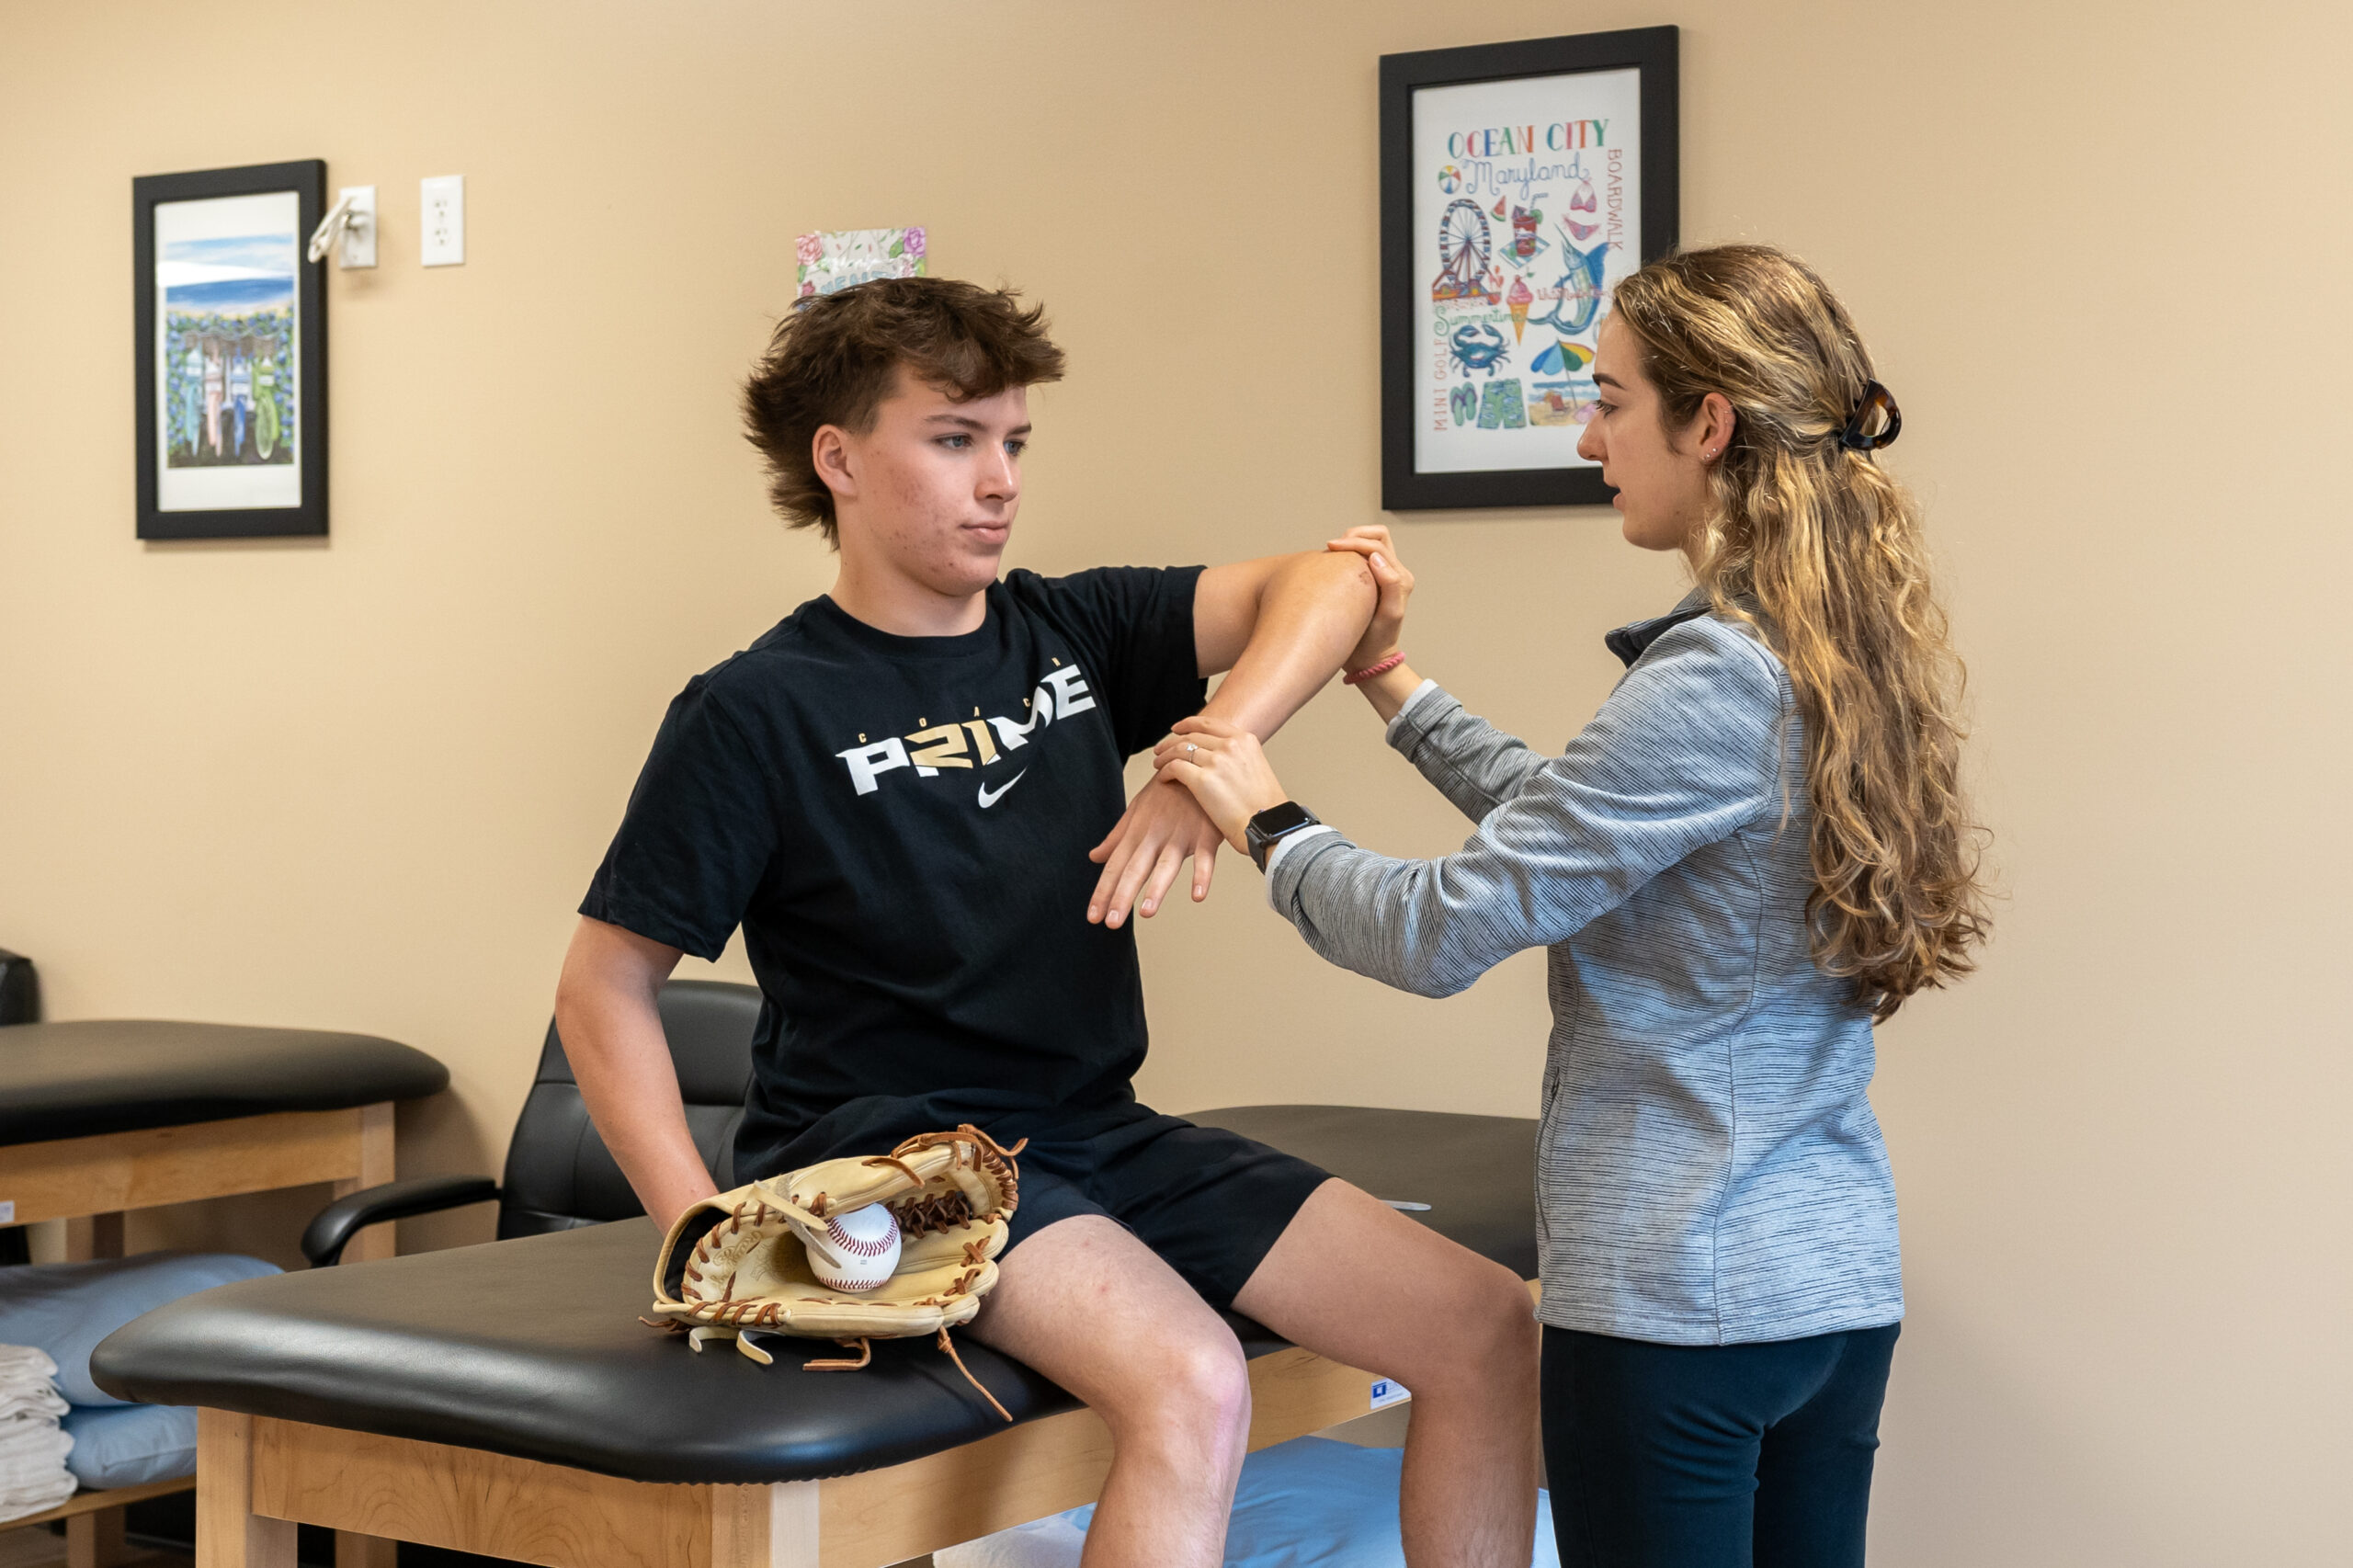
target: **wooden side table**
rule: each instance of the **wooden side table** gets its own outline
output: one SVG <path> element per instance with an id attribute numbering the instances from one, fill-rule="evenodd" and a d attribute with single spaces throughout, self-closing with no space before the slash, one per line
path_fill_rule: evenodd
<path id="1" fill-rule="evenodd" d="M 394 1101 L 434 1094 L 448 1085 L 448 1069 L 423 1052 L 374 1036 L 131 1019 L 0 1027 L 0 1224 L 64 1220 L 69 1260 L 123 1256 L 126 1213 L 134 1209 L 330 1182 L 338 1197 L 395 1178 Z M 8 1523 L 8 1528 L 63 1520 L 71 1568 L 107 1568 L 121 1555 L 124 1506 L 195 1485 L 189 1476 L 131 1487 L 83 1491 L 55 1509 Z M 338 1537 L 338 1568 L 392 1568 L 392 1543 Z M 392 1256 L 394 1230 L 387 1223 L 360 1233 L 346 1256 L 353 1261 Z"/>

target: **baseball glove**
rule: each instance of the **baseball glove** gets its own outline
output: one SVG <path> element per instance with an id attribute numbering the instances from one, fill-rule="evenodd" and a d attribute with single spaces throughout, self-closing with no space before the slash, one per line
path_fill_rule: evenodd
<path id="1" fill-rule="evenodd" d="M 881 1157 L 833 1159 L 713 1197 L 688 1210 L 670 1228 L 654 1267 L 654 1324 L 685 1333 L 696 1352 L 710 1339 L 733 1339 L 740 1353 L 765 1366 L 774 1358 L 754 1337 L 762 1330 L 830 1340 L 859 1350 L 859 1358 L 808 1361 L 808 1370 L 858 1369 L 871 1361 L 870 1339 L 930 1335 L 1001 1415 L 1011 1416 L 962 1364 L 947 1330 L 970 1321 L 997 1278 L 996 1258 L 1009 1239 L 1006 1219 L 1017 1206 L 1017 1144 L 1008 1151 L 969 1123 L 954 1131 L 916 1135 Z M 822 1284 L 812 1270 L 804 1234 L 825 1231 L 827 1218 L 878 1203 L 888 1206 L 900 1229 L 903 1247 L 893 1274 L 878 1288 L 852 1295 Z"/>

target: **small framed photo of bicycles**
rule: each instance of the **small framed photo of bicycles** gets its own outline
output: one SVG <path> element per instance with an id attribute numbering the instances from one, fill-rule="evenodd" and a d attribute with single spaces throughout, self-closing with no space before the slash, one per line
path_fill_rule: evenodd
<path id="1" fill-rule="evenodd" d="M 1611 493 L 1576 448 L 1597 395 L 1591 374 L 1598 327 L 1616 281 L 1675 246 L 1678 225 L 1677 29 L 1661 27 L 1383 56 L 1381 67 L 1382 427 L 1382 507 L 1396 510 L 1607 504 Z"/>
<path id="2" fill-rule="evenodd" d="M 137 537 L 149 540 L 326 534 L 325 333 L 323 268 L 306 258 L 307 241 L 322 216 L 325 165 L 313 160 L 135 178 L 133 182 Z"/>

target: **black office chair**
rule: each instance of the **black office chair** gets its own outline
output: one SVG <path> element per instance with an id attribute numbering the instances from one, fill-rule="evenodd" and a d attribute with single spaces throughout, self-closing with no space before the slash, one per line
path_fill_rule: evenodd
<path id="1" fill-rule="evenodd" d="M 302 1237 L 302 1251 L 315 1267 L 335 1264 L 352 1235 L 368 1225 L 495 1199 L 500 1205 L 496 1236 L 503 1240 L 636 1217 L 642 1207 L 591 1120 L 551 1020 L 535 1080 L 510 1142 L 503 1185 L 480 1176 L 438 1176 L 391 1182 L 335 1200 L 316 1216 Z M 660 994 L 659 1007 L 682 1092 L 689 1131 L 715 1183 L 723 1190 L 733 1187 L 733 1149 L 751 1074 L 751 1047 L 763 999 L 755 986 L 707 981 L 672 981 Z"/>
<path id="2" fill-rule="evenodd" d="M 31 960 L 0 949 L 0 1026 L 37 1022 L 40 1015 L 38 980 Z M 0 1230 L 0 1267 L 22 1265 L 29 1261 L 28 1237 L 23 1226 L 10 1226 Z"/>
<path id="3" fill-rule="evenodd" d="M 30 959 L 0 949 L 0 1026 L 36 1022 L 40 1020 L 40 997 L 37 973 Z"/>

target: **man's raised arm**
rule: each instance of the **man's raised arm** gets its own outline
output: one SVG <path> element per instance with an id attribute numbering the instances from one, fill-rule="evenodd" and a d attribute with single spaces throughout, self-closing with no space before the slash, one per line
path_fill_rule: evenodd
<path id="1" fill-rule="evenodd" d="M 717 1190 L 688 1129 L 682 1097 L 658 1007 L 660 989 L 682 955 L 681 951 L 608 923 L 583 916 L 566 954 L 556 999 L 556 1022 L 563 1046 L 595 1125 L 647 1211 L 665 1230 L 689 1206 Z"/>
<path id="2" fill-rule="evenodd" d="M 1334 551 L 1261 558 L 1205 570 L 1195 589 L 1194 628 L 1200 676 L 1229 672 L 1202 710 L 1268 738 L 1336 673 L 1366 631 L 1378 599 L 1377 584 L 1360 554 Z M 1131 909 L 1147 917 L 1154 913 L 1187 856 L 1194 860 L 1192 897 L 1206 898 L 1222 835 L 1186 790 L 1157 780 L 1141 789 L 1114 829 L 1090 854 L 1105 866 L 1088 909 L 1088 920 L 1119 926 Z"/>

